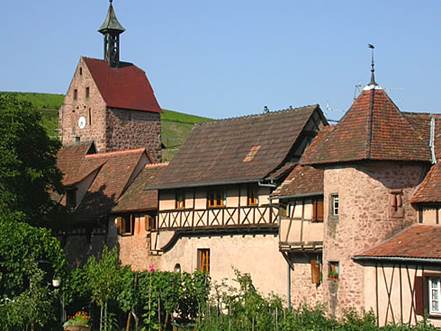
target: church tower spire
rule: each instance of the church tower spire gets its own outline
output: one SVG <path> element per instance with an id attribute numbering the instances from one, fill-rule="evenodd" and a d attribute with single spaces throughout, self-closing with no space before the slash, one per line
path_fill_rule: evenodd
<path id="1" fill-rule="evenodd" d="M 110 0 L 108 12 L 106 17 L 103 23 L 98 31 L 104 35 L 104 58 L 108 64 L 112 67 L 118 67 L 120 60 L 120 36 L 125 30 L 123 26 L 119 22 L 117 18 L 112 4 L 113 0 Z"/>

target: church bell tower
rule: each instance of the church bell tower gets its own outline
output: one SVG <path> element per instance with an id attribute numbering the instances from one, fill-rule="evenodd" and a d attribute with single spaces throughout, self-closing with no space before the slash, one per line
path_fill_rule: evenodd
<path id="1" fill-rule="evenodd" d="M 110 0 L 108 12 L 104 22 L 101 26 L 98 31 L 104 35 L 104 58 L 107 63 L 112 67 L 118 67 L 120 60 L 120 36 L 125 30 L 123 26 L 119 22 L 117 18 L 112 4 L 113 0 Z"/>

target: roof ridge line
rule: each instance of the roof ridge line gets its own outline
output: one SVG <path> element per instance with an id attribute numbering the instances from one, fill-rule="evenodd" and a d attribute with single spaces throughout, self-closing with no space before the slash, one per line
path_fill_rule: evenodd
<path id="1" fill-rule="evenodd" d="M 314 108 L 320 107 L 319 104 L 312 104 L 303 106 L 299 107 L 291 108 L 286 108 L 273 111 L 270 111 L 266 113 L 252 114 L 244 115 L 240 116 L 223 118 L 219 119 L 214 119 L 210 121 L 206 122 L 203 122 L 195 123 L 194 126 L 201 126 L 208 125 L 221 122 L 234 120 L 238 120 L 250 118 L 255 118 L 260 117 L 269 116 L 273 114 L 277 114 L 285 112 L 296 111 L 305 110 L 303 109 L 315 107 Z"/>
<path id="2" fill-rule="evenodd" d="M 125 150 L 119 151 L 105 152 L 101 153 L 91 154 L 85 155 L 85 158 L 95 158 L 106 157 L 116 155 L 131 154 L 135 154 L 145 150 L 145 148 L 138 148 L 136 149 Z"/>

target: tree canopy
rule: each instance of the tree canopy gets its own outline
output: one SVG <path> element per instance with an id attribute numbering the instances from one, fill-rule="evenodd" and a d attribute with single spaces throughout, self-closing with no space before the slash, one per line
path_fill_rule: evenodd
<path id="1" fill-rule="evenodd" d="M 56 208 L 56 204 L 50 199 L 50 193 L 60 191 L 61 185 L 61 174 L 56 166 L 56 154 L 60 146 L 58 141 L 50 139 L 41 124 L 39 113 L 32 109 L 32 104 L 19 100 L 11 95 L 0 95 L 0 216 L 8 216 L 12 213 L 19 215 L 32 224 L 41 224 L 48 220 L 49 216 Z"/>

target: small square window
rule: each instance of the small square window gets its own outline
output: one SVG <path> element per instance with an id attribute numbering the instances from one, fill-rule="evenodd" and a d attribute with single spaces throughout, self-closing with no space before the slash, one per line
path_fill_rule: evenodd
<path id="1" fill-rule="evenodd" d="M 339 195 L 337 194 L 331 194 L 330 199 L 330 216 L 334 218 L 338 218 L 339 214 Z"/>
<path id="2" fill-rule="evenodd" d="M 87 98 L 91 97 L 90 96 L 90 88 L 88 87 L 86 87 L 86 93 L 85 91 L 86 97 Z"/>
<path id="3" fill-rule="evenodd" d="M 74 95 L 73 96 L 74 100 L 77 100 L 78 98 L 78 90 L 76 89 L 74 89 Z"/>
<path id="4" fill-rule="evenodd" d="M 213 191 L 209 192 L 208 197 L 208 207 L 211 208 L 225 207 L 225 195 L 223 191 L 219 190 L 215 191 Z"/>
<path id="5" fill-rule="evenodd" d="M 257 206 L 258 204 L 258 192 L 257 187 L 253 186 L 249 186 L 247 190 L 247 206 Z"/>
<path id="6" fill-rule="evenodd" d="M 335 261 L 330 261 L 328 264 L 328 278 L 331 279 L 338 280 L 339 278 L 339 274 L 340 270 L 339 269 L 339 262 Z"/>
<path id="7" fill-rule="evenodd" d="M 175 203 L 176 201 L 175 208 L 178 209 L 184 209 L 185 207 L 185 192 L 183 191 L 178 191 L 177 193 L 176 191 Z"/>
<path id="8" fill-rule="evenodd" d="M 116 224 L 117 230 L 119 235 L 133 235 L 134 223 L 134 219 L 133 215 L 129 214 L 118 217 L 116 220 Z"/>

